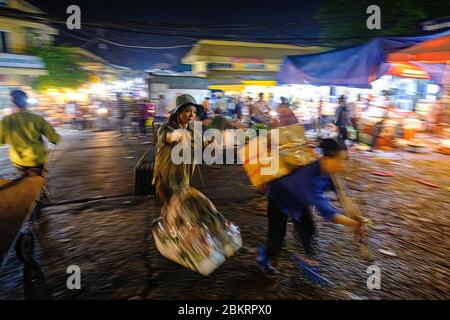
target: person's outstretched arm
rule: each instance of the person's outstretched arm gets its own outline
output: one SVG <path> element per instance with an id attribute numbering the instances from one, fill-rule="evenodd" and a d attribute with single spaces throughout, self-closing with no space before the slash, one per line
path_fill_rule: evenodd
<path id="1" fill-rule="evenodd" d="M 60 141 L 61 137 L 51 125 L 51 124 L 47 122 L 44 118 L 40 118 L 42 119 L 41 130 L 42 135 L 44 135 L 52 144 L 56 144 Z"/>
<path id="2" fill-rule="evenodd" d="M 359 230 L 361 223 L 358 221 L 350 218 L 340 213 L 336 208 L 332 206 L 328 199 L 325 197 L 323 193 L 317 192 L 308 192 L 304 195 L 306 195 L 307 202 L 311 205 L 315 206 L 318 211 L 325 221 L 333 222 L 334 223 L 343 225 L 348 227 L 355 231 Z"/>

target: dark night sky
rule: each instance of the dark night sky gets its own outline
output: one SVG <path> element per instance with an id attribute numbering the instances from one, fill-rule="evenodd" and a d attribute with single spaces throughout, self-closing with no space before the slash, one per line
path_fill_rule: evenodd
<path id="1" fill-rule="evenodd" d="M 318 29 L 313 17 L 320 5 L 320 1 L 255 1 L 251 0 L 231 1 L 196 1 L 190 0 L 182 1 L 158 0 L 142 1 L 130 0 L 126 1 L 82 0 L 27 0 L 32 4 L 51 15 L 66 16 L 66 8 L 73 4 L 80 6 L 82 18 L 91 18 L 137 21 L 150 21 L 195 24 L 255 24 L 274 23 L 290 21 L 304 21 L 310 24 L 301 30 L 292 28 L 285 31 L 294 32 L 303 36 L 317 36 Z M 99 50 L 95 43 L 86 48 L 114 63 L 137 69 L 151 68 L 156 64 L 163 63 L 173 65 L 180 63 L 180 59 L 190 48 L 183 48 L 164 50 L 132 49 L 109 45 L 107 50 Z M 129 45 L 146 46 L 166 46 L 192 44 L 196 41 L 175 37 L 157 36 L 106 30 L 104 36 L 108 40 Z M 261 37 L 278 37 L 287 35 L 273 28 L 265 28 L 257 31 L 224 31 L 228 34 L 238 35 L 255 35 Z M 87 44 L 62 32 L 58 38 L 58 43 L 68 43 L 79 46 Z M 92 38 L 95 33 L 88 30 L 84 30 L 82 25 L 82 30 L 78 31 L 62 30 L 83 38 Z"/>

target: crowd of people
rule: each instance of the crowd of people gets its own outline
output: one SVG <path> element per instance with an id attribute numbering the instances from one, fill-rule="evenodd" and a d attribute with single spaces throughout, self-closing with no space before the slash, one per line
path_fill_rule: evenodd
<path id="1" fill-rule="evenodd" d="M 321 98 L 317 102 L 300 100 L 289 97 L 275 97 L 271 93 L 266 100 L 265 93 L 259 93 L 256 99 L 250 96 L 240 95 L 229 96 L 219 92 L 203 98 L 202 105 L 205 111 L 198 115 L 198 120 L 202 121 L 204 128 L 216 128 L 222 130 L 234 128 L 274 128 L 299 123 L 303 124 L 306 130 L 314 130 L 318 135 L 322 135 L 324 128 L 331 130 L 340 142 L 351 140 L 358 140 L 358 135 L 363 125 L 362 115 L 373 103 L 371 95 L 364 98 L 360 95 L 352 99 L 342 95 L 336 100 L 334 111 L 330 109 L 330 103 Z M 65 107 L 66 113 L 66 123 L 70 124 L 72 129 L 81 130 L 85 129 L 108 130 L 117 130 L 121 135 L 129 133 L 144 137 L 148 135 L 151 127 L 155 137 L 157 128 L 168 119 L 173 107 L 173 102 L 167 100 L 164 95 L 160 95 L 155 99 L 145 99 L 128 94 L 119 94 L 113 99 L 92 101 L 89 105 L 82 105 L 74 101 L 68 102 Z M 389 98 L 385 97 L 384 111 L 374 129 L 373 136 L 377 136 L 386 120 L 392 118 L 395 109 L 389 104 Z M 439 130 L 438 124 L 442 118 L 438 101 L 430 114 L 428 125 L 435 133 Z M 374 137 L 372 145 L 378 140 Z"/>
<path id="2" fill-rule="evenodd" d="M 271 96 L 268 102 L 264 98 L 264 94 L 260 93 L 256 101 L 251 97 L 236 96 L 230 97 L 221 95 L 205 98 L 203 105 L 206 111 L 199 117 L 203 122 L 205 127 L 212 127 L 221 129 L 232 128 L 248 128 L 255 124 L 263 124 L 270 128 L 274 128 L 278 126 L 293 124 L 299 122 L 288 102 L 287 98 L 281 97 L 278 102 Z"/>
<path id="3" fill-rule="evenodd" d="M 88 103 L 79 103 L 75 101 L 69 101 L 65 106 L 65 119 L 64 123 L 69 125 L 72 130 L 85 130 L 89 129 L 98 130 L 115 130 L 122 134 L 129 132 L 144 136 L 148 135 L 148 120 L 161 116 L 165 117 L 165 113 L 156 109 L 161 105 L 161 101 L 155 102 L 145 98 L 140 98 L 136 97 L 131 94 L 125 94 L 117 93 L 115 99 L 93 99 Z M 162 102 L 163 98 L 161 95 L 160 99 Z"/>
<path id="4" fill-rule="evenodd" d="M 178 245 L 184 248 L 184 253 L 194 250 L 196 239 L 205 245 L 205 232 L 206 228 L 219 246 L 234 245 L 233 252 L 241 246 L 234 236 L 229 236 L 235 228 L 226 219 L 201 192 L 190 186 L 190 177 L 194 174 L 195 162 L 177 164 L 170 159 L 175 145 L 194 138 L 193 120 L 200 119 L 204 122 L 205 128 L 217 128 L 222 130 L 248 122 L 263 123 L 265 116 L 273 117 L 265 124 L 273 128 L 300 123 L 287 99 L 282 97 L 279 103 L 270 100 L 266 102 L 263 94 L 259 94 L 258 98 L 255 102 L 251 99 L 219 97 L 207 98 L 200 105 L 192 96 L 185 94 L 177 97 L 176 106 L 173 110 L 169 110 L 165 97 L 161 95 L 155 104 L 145 100 L 130 100 L 118 94 L 115 110 L 118 121 L 117 130 L 124 131 L 127 117 L 137 123 L 141 134 L 146 134 L 147 120 L 153 116 L 160 126 L 156 133 L 155 163 L 153 171 L 153 183 L 162 206 L 162 221 L 168 229 L 167 237 L 177 230 L 184 242 Z M 361 97 L 354 102 L 347 102 L 346 96 L 341 96 L 338 101 L 338 105 L 333 123 L 338 132 L 337 140 L 324 139 L 320 145 L 322 158 L 294 171 L 290 174 L 268 183 L 266 187 L 268 226 L 266 243 L 260 247 L 256 259 L 261 270 L 272 275 L 278 272 L 272 263 L 284 240 L 288 218 L 292 218 L 297 235 L 303 246 L 303 254 L 297 255 L 300 267 L 314 275 L 321 275 L 313 243 L 315 235 L 315 226 L 313 221 L 311 207 L 315 207 L 318 213 L 327 221 L 347 226 L 360 238 L 364 232 L 364 222 L 346 217 L 327 200 L 324 194 L 326 190 L 336 190 L 331 179 L 332 175 L 343 172 L 347 155 L 345 143 L 348 138 L 347 128 L 351 126 L 358 127 Z M 59 143 L 60 137 L 53 127 L 43 118 L 27 110 L 27 96 L 21 89 L 11 92 L 12 101 L 14 105 L 14 113 L 3 118 L 0 123 L 0 144 L 10 144 L 10 159 L 21 174 L 40 174 L 48 160 L 48 152 L 42 140 L 43 135 L 52 143 Z M 72 102 L 67 107 L 68 112 L 77 120 L 80 111 L 76 103 Z M 319 103 L 319 130 L 321 126 L 320 119 L 321 102 Z M 215 141 L 202 141 L 205 146 Z M 386 117 L 391 112 L 387 108 Z"/>

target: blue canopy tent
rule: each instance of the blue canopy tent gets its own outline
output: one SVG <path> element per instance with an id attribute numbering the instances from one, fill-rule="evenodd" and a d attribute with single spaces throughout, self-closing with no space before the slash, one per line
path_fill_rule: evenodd
<path id="1" fill-rule="evenodd" d="M 308 84 L 318 86 L 345 86 L 359 88 L 370 88 L 370 83 L 379 78 L 388 71 L 389 65 L 386 60 L 387 55 L 391 52 L 408 47 L 421 42 L 445 35 L 450 34 L 450 30 L 442 33 L 422 36 L 410 37 L 401 37 L 375 38 L 365 45 L 354 47 L 334 50 L 317 54 L 295 55 L 285 57 L 279 73 L 277 79 L 280 84 Z"/>

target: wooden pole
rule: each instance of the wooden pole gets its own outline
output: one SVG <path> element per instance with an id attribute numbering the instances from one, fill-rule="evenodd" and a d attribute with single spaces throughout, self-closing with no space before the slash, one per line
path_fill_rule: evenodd
<path id="1" fill-rule="evenodd" d="M 346 215 L 351 218 L 359 221 L 363 221 L 363 216 L 358 206 L 347 194 L 342 180 L 339 176 L 335 175 L 331 175 L 332 180 L 337 192 L 338 198 L 342 205 Z M 359 242 L 359 247 L 364 257 L 370 261 L 374 260 L 372 254 L 366 243 Z"/>

